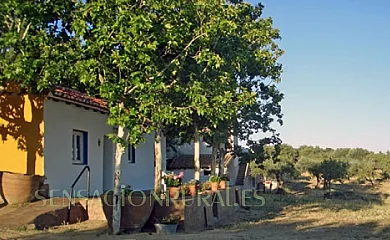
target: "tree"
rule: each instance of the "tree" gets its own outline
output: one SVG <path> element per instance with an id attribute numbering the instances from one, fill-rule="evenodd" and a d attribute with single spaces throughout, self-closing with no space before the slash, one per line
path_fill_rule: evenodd
<path id="1" fill-rule="evenodd" d="M 250 165 L 252 174 L 254 176 L 258 175 L 262 175 L 266 178 L 274 178 L 277 182 L 277 186 L 278 192 L 281 192 L 283 187 L 283 180 L 285 175 L 295 175 L 296 171 L 295 164 L 297 160 L 297 151 L 292 147 L 286 144 L 281 144 L 276 146 L 270 145 L 265 145 L 263 148 L 263 154 L 264 158 L 259 161 L 251 161 Z"/>
<path id="2" fill-rule="evenodd" d="M 369 153 L 364 159 L 360 161 L 356 161 L 352 164 L 351 165 L 349 170 L 350 174 L 355 176 L 357 177 L 359 182 L 364 182 L 368 181 L 373 187 L 375 184 L 376 179 L 380 178 L 385 172 L 383 169 L 385 169 L 386 163 L 387 162 L 386 155 L 382 153 Z"/>
<path id="3" fill-rule="evenodd" d="M 177 92 L 177 98 L 182 106 L 188 106 L 189 114 L 185 116 L 191 120 L 186 131 L 193 133 L 195 149 L 194 158 L 195 166 L 199 165 L 198 139 L 202 136 L 214 147 L 214 165 L 216 161 L 216 148 L 222 145 L 226 145 L 227 139 L 232 133 L 238 134 L 237 121 L 241 122 L 240 128 L 263 126 L 262 129 L 269 128 L 272 121 L 269 119 L 271 114 L 280 114 L 279 104 L 281 97 L 275 86 L 271 82 L 280 80 L 281 66 L 277 61 L 282 52 L 274 41 L 280 38 L 278 29 L 272 29 L 272 20 L 261 18 L 263 6 L 255 6 L 239 1 L 232 1 L 225 5 L 212 1 L 196 9 L 197 15 L 192 22 L 196 32 L 200 32 L 200 37 L 189 49 L 187 57 L 184 61 L 186 66 L 178 75 L 183 76 L 176 86 L 186 91 Z M 262 123 L 255 125 L 243 125 L 249 123 L 244 117 L 249 115 Z M 226 147 L 219 149 L 221 158 L 225 157 Z M 200 175 L 196 166 L 195 179 Z M 270 81 L 268 85 L 263 82 Z M 252 114 L 252 109 L 257 112 Z"/>
<path id="4" fill-rule="evenodd" d="M 113 227 L 114 233 L 119 233 L 120 223 L 120 160 L 129 142 L 134 146 L 144 140 L 144 135 L 154 131 L 156 148 L 159 149 L 160 133 L 168 125 L 188 126 L 195 123 L 195 135 L 204 129 L 195 118 L 205 119 L 208 125 L 216 128 L 221 121 L 231 119 L 243 107 L 254 101 L 257 96 L 252 88 L 262 86 L 259 82 L 267 78 L 278 79 L 281 67 L 276 61 L 282 52 L 274 41 L 279 38 L 278 30 L 272 28 L 272 20 L 260 18 L 262 5 L 255 7 L 240 1 L 223 2 L 217 1 L 195 1 L 191 2 L 175 1 L 130 1 L 126 0 L 46 1 L 36 3 L 14 0 L 7 0 L 0 11 L 1 23 L 0 52 L 1 50 L 0 83 L 15 81 L 20 87 L 29 91 L 46 91 L 57 84 L 69 86 L 106 100 L 110 111 L 108 123 L 117 127 L 117 132 L 111 136 L 115 143 L 115 174 Z M 161 165 L 161 156 L 156 149 L 156 165 Z M 159 169 L 156 168 L 156 178 L 159 179 Z"/>
<path id="5" fill-rule="evenodd" d="M 385 179 L 389 179 L 390 177 L 390 152 L 385 153 L 387 154 L 382 154 L 384 155 L 380 160 L 380 167 L 382 171 L 384 180 Z"/>
<path id="6" fill-rule="evenodd" d="M 348 153 L 347 156 L 348 158 L 353 159 L 359 161 L 361 161 L 371 153 L 368 150 L 360 148 L 351 148 Z"/>
<path id="7" fill-rule="evenodd" d="M 71 70 L 73 62 L 77 60 L 79 46 L 75 36 L 71 34 L 71 30 L 73 22 L 72 15 L 75 9 L 75 2 L 70 0 L 37 1 L 5 0 L 1 2 L 0 15 L 0 85 L 4 85 L 10 83 L 16 83 L 22 92 L 32 92 L 37 93 L 49 91 L 51 88 L 57 85 L 67 86 L 85 90 L 85 86 L 77 80 L 75 72 Z"/>
<path id="8" fill-rule="evenodd" d="M 322 160 L 313 158 L 303 157 L 300 156 L 298 162 L 297 167 L 300 171 L 302 173 L 308 172 L 309 173 L 314 177 L 316 178 L 316 184 L 315 188 L 319 188 L 321 183 L 321 178 L 320 165 Z"/>
<path id="9" fill-rule="evenodd" d="M 324 179 L 324 188 L 328 188 L 329 192 L 331 191 L 331 181 L 337 179 L 341 179 L 345 177 L 346 177 L 348 164 L 345 162 L 329 159 L 331 160 L 325 160 L 320 164 L 319 168 L 322 175 Z"/>
<path id="10" fill-rule="evenodd" d="M 182 80 L 179 74 L 184 67 L 186 57 L 191 49 L 191 45 L 199 38 L 200 34 L 193 26 L 191 22 L 195 15 L 197 1 L 189 4 L 179 1 L 151 1 L 145 2 L 121 0 L 114 1 L 92 0 L 78 3 L 78 11 L 75 15 L 74 34 L 80 41 L 82 59 L 75 64 L 80 81 L 94 88 L 99 92 L 101 97 L 107 100 L 110 111 L 108 123 L 118 128 L 117 133 L 111 136 L 116 144 L 115 153 L 115 175 L 113 225 L 113 233 L 119 233 L 120 227 L 120 165 L 121 159 L 128 142 L 135 146 L 144 140 L 144 135 L 155 131 L 156 180 L 155 184 L 158 192 L 159 185 L 161 161 L 160 146 L 160 136 L 163 126 L 176 123 L 179 118 L 181 124 L 189 121 L 185 116 L 189 112 L 187 105 L 181 106 L 174 105 L 177 93 L 190 90 L 179 87 L 175 84 Z"/>

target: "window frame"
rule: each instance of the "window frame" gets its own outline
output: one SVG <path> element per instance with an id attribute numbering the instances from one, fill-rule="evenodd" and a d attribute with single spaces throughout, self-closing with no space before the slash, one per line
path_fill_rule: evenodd
<path id="1" fill-rule="evenodd" d="M 73 128 L 72 135 L 72 142 L 71 146 L 72 152 L 71 156 L 72 164 L 75 165 L 87 165 L 88 163 L 88 132 L 80 130 L 74 129 Z"/>
<path id="2" fill-rule="evenodd" d="M 135 154 L 135 149 L 133 145 L 129 144 L 128 143 L 127 153 L 128 157 L 127 155 L 128 159 L 127 159 L 129 164 L 134 164 L 136 163 Z"/>

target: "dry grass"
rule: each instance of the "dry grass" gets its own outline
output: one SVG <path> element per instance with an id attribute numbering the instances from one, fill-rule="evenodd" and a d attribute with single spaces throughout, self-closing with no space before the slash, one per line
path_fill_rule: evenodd
<path id="1" fill-rule="evenodd" d="M 266 202 L 263 207 L 252 207 L 248 210 L 239 210 L 234 216 L 240 220 L 225 228 L 194 234 L 177 234 L 170 236 L 161 236 L 154 234 L 150 235 L 146 233 L 123 236 L 110 236 L 105 233 L 104 223 L 94 223 L 88 222 L 67 226 L 63 226 L 43 232 L 23 228 L 23 231 L 6 232 L 0 238 L 9 238 L 13 237 L 39 239 L 141 239 L 208 239 L 212 240 L 219 239 L 390 239 L 390 180 L 374 188 L 355 184 L 334 185 L 333 193 L 338 196 L 333 199 L 323 199 L 324 190 L 314 189 L 311 180 L 307 179 L 286 183 L 286 194 L 281 195 L 271 194 L 262 194 Z"/>

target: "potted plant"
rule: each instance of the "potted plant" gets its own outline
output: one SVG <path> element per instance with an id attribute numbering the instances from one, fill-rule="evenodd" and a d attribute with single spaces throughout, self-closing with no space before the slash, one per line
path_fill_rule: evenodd
<path id="1" fill-rule="evenodd" d="M 154 225 L 157 233 L 162 234 L 169 234 L 176 233 L 178 224 L 180 220 L 180 217 L 165 217 L 161 219 L 156 219 L 156 223 Z"/>
<path id="2" fill-rule="evenodd" d="M 220 178 L 220 182 L 219 185 L 220 189 L 226 189 L 226 182 L 230 181 L 229 180 L 229 178 L 226 174 L 224 175 Z"/>
<path id="3" fill-rule="evenodd" d="M 202 182 L 204 183 L 200 184 L 200 191 L 204 193 L 204 192 L 212 190 L 211 189 L 211 185 L 210 181 L 205 181 L 207 182 Z"/>
<path id="4" fill-rule="evenodd" d="M 197 194 L 199 182 L 198 180 L 191 179 L 193 180 L 191 180 L 188 182 L 187 183 L 187 184 L 189 191 L 191 197 L 195 197 Z"/>
<path id="5" fill-rule="evenodd" d="M 149 218 L 152 212 L 154 205 L 154 200 L 153 195 L 148 191 L 133 191 L 130 186 L 126 186 L 126 187 L 122 189 L 122 200 L 120 228 L 123 231 L 139 232 L 145 224 Z M 112 229 L 113 201 L 113 191 L 107 191 L 101 195 L 101 201 L 103 206 L 103 210 L 109 227 Z"/>
<path id="6" fill-rule="evenodd" d="M 169 174 L 164 176 L 164 181 L 168 190 L 170 199 L 171 198 L 176 199 L 179 197 L 181 182 L 181 178 L 179 178 L 173 173 Z"/>
<path id="7" fill-rule="evenodd" d="M 211 190 L 212 192 L 216 192 L 218 190 L 218 186 L 220 181 L 220 177 L 216 175 L 211 175 L 209 180 L 211 184 Z"/>

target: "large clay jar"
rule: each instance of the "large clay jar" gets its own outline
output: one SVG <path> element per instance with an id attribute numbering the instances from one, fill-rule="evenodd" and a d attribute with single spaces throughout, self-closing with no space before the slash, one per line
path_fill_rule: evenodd
<path id="1" fill-rule="evenodd" d="M 139 232 L 145 224 L 149 218 L 152 212 L 154 205 L 155 200 L 152 194 L 148 191 L 141 192 L 139 191 L 135 191 L 124 197 L 126 199 L 122 199 L 121 218 L 121 225 L 120 227 L 122 231 L 133 232 Z M 112 229 L 113 198 L 112 191 L 101 195 L 101 199 L 105 216 L 107 220 L 108 226 Z"/>
<path id="2" fill-rule="evenodd" d="M 36 194 L 44 180 L 44 177 L 36 175 L 30 175 L 20 174 L 16 173 L 2 172 L 1 177 L 1 189 L 4 196 L 5 200 L 8 204 L 18 204 L 23 203 L 30 202 L 36 199 Z"/>

